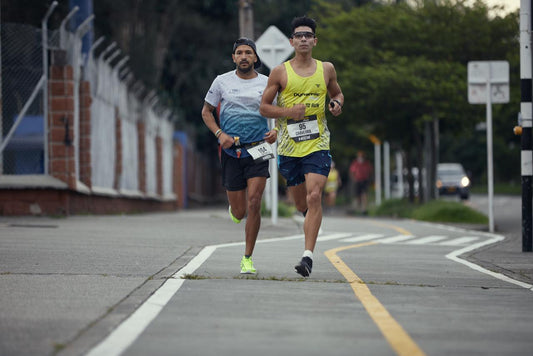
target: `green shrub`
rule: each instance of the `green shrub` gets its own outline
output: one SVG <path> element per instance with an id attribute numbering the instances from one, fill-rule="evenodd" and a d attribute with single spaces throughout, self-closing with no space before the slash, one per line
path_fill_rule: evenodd
<path id="1" fill-rule="evenodd" d="M 442 200 L 434 200 L 419 207 L 412 212 L 412 218 L 417 220 L 439 222 L 475 223 L 484 224 L 488 223 L 488 218 L 483 214 L 459 202 L 446 201 Z"/>
<path id="2" fill-rule="evenodd" d="M 443 200 L 434 200 L 422 205 L 411 203 L 405 199 L 394 199 L 384 201 L 381 205 L 373 209 L 370 213 L 374 216 L 384 216 L 398 218 L 409 218 L 422 221 L 441 222 L 469 223 L 476 224 L 484 224 L 488 223 L 488 218 L 483 214 L 467 206 L 460 202 L 456 202 Z"/>
<path id="3" fill-rule="evenodd" d="M 398 218 L 410 218 L 413 210 L 418 206 L 414 204 L 405 199 L 389 199 L 391 200 L 386 200 L 380 205 L 370 210 L 370 215 L 375 216 L 388 216 Z"/>

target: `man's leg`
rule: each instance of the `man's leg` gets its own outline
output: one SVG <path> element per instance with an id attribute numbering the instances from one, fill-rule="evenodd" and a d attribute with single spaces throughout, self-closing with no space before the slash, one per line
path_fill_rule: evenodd
<path id="1" fill-rule="evenodd" d="M 234 222 L 239 223 L 241 219 L 243 219 L 246 214 L 246 208 L 247 204 L 246 197 L 246 189 L 236 191 L 227 191 L 228 200 L 230 205 L 229 208 L 229 212 Z M 255 268 L 253 267 L 253 263 L 250 257 L 251 253 L 246 257 L 248 246 L 248 241 L 246 240 L 245 252 L 245 256 L 242 257 L 240 265 L 241 269 L 241 274 L 255 274 L 256 272 Z M 248 218 L 245 225 L 249 224 Z M 251 249 L 253 250 L 253 246 Z"/>
<path id="2" fill-rule="evenodd" d="M 246 214 L 246 189 L 236 191 L 227 191 L 228 200 L 230 207 L 230 211 L 233 216 L 239 220 L 241 220 Z"/>
<path id="3" fill-rule="evenodd" d="M 356 196 L 357 206 L 356 211 L 362 211 L 363 207 L 363 199 L 362 195 L 363 193 L 361 184 L 362 184 L 361 182 L 357 182 L 356 185 Z"/>
<path id="4" fill-rule="evenodd" d="M 229 212 L 232 219 L 235 223 L 240 223 L 240 221 L 246 214 L 246 181 L 243 175 L 243 171 L 238 159 L 232 157 L 223 151 L 221 153 L 221 163 L 223 183 L 227 194 L 229 206 Z"/>
<path id="5" fill-rule="evenodd" d="M 323 189 L 327 180 L 327 177 L 323 175 L 314 173 L 306 173 L 306 197 L 307 209 L 308 209 L 304 224 L 305 244 L 305 250 L 314 251 L 315 246 L 322 220 L 322 197 Z"/>
<path id="6" fill-rule="evenodd" d="M 368 199 L 367 191 L 366 190 L 361 193 L 361 202 L 362 210 L 363 214 L 367 213 L 367 209 Z"/>
<path id="7" fill-rule="evenodd" d="M 304 253 L 300 262 L 295 267 L 296 272 L 304 277 L 308 277 L 311 272 L 313 263 L 312 259 L 322 219 L 322 206 L 321 202 L 322 198 L 322 192 L 326 182 L 327 177 L 323 175 L 314 173 L 307 173 L 305 181 L 306 192 L 305 197 L 307 212 L 304 223 L 305 247 Z"/>
<path id="8" fill-rule="evenodd" d="M 261 219 L 261 202 L 266 183 L 266 177 L 256 177 L 248 179 L 248 187 L 247 208 L 248 214 L 245 229 L 245 256 L 251 256 L 253 252 L 260 227 Z"/>
<path id="9" fill-rule="evenodd" d="M 296 208 L 299 212 L 304 213 L 308 210 L 307 203 L 307 194 L 306 183 L 304 180 L 304 182 L 298 185 L 289 187 L 289 190 L 293 200 Z"/>

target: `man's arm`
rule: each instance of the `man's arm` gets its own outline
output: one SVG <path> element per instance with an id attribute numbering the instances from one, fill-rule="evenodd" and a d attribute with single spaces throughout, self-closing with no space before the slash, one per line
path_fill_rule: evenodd
<path id="1" fill-rule="evenodd" d="M 218 138 L 220 143 L 223 148 L 228 148 L 232 146 L 234 142 L 233 138 L 221 131 L 215 119 L 213 112 L 215 107 L 205 101 L 201 112 L 203 120 L 205 124 L 212 133 Z"/>
<path id="2" fill-rule="evenodd" d="M 324 62 L 324 68 L 326 75 L 326 80 L 328 92 L 330 99 L 329 111 L 335 116 L 339 116 L 342 112 L 342 108 L 344 104 L 344 96 L 340 87 L 337 81 L 337 75 L 333 64 L 329 62 Z"/>
<path id="3" fill-rule="evenodd" d="M 280 107 L 273 104 L 276 95 L 283 89 L 282 81 L 285 75 L 285 69 L 283 65 L 277 65 L 272 71 L 268 79 L 267 85 L 263 93 L 263 94 L 260 106 L 260 114 L 265 117 L 270 118 L 288 117 L 300 120 L 304 118 L 305 114 L 305 104 L 298 104 L 290 108 Z"/>
<path id="4" fill-rule="evenodd" d="M 220 129 L 215 119 L 213 112 L 215 108 L 215 107 L 206 102 L 205 101 L 203 106 L 201 114 L 204 122 L 210 131 L 214 134 Z"/>

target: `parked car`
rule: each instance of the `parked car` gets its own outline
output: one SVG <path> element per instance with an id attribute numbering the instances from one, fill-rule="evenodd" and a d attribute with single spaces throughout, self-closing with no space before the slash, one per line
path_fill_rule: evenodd
<path id="1" fill-rule="evenodd" d="M 463 166 L 459 163 L 439 163 L 437 167 L 437 178 L 436 185 L 438 189 L 439 195 L 458 195 L 463 200 L 467 200 L 469 197 L 470 180 L 465 172 Z"/>

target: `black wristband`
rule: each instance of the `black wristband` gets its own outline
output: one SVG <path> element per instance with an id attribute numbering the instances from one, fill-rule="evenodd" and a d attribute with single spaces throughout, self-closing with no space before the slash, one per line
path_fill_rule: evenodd
<path id="1" fill-rule="evenodd" d="M 333 99 L 332 102 L 335 102 L 342 108 L 343 105 L 341 104 L 339 100 L 335 99 Z"/>

